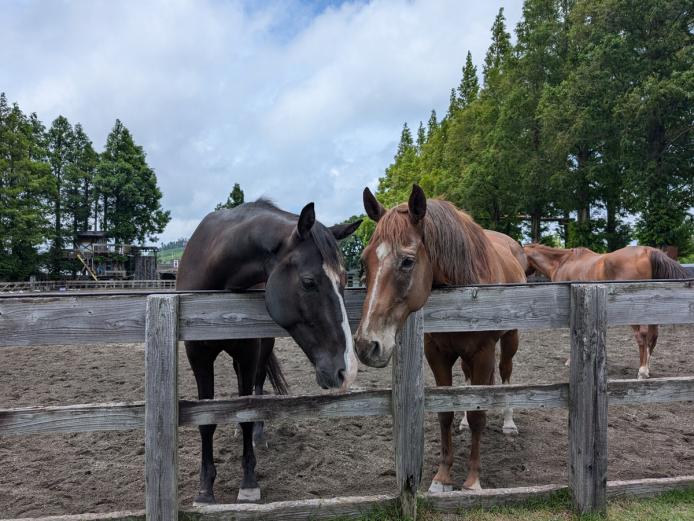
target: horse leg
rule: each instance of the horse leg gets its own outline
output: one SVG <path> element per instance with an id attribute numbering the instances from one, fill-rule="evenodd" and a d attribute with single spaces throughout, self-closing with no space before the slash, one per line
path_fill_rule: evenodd
<path id="1" fill-rule="evenodd" d="M 468 386 L 471 380 L 470 375 L 470 368 L 461 357 L 461 368 L 465 376 L 465 381 Z M 467 430 L 469 426 L 467 419 L 467 415 L 466 411 L 463 411 L 461 420 L 459 426 L 459 431 Z"/>
<path id="2" fill-rule="evenodd" d="M 199 399 L 214 399 L 214 361 L 221 350 L 204 342 L 185 342 L 187 356 L 196 380 Z M 213 458 L 213 435 L 216 429 L 216 425 L 200 425 L 199 429 L 201 440 L 201 460 L 199 493 L 194 500 L 194 505 L 216 503 L 213 492 L 213 486 L 216 475 L 216 470 Z"/>
<path id="3" fill-rule="evenodd" d="M 640 365 L 637 378 L 640 380 L 649 378 L 649 360 L 650 356 L 647 338 L 648 334 L 648 326 L 631 325 L 634 332 L 635 339 L 639 348 L 640 361 Z"/>
<path id="4" fill-rule="evenodd" d="M 440 427 L 441 445 L 439 468 L 429 488 L 429 492 L 444 492 L 453 490 L 453 482 L 451 474 L 454 453 L 452 447 L 452 425 L 454 416 L 453 412 L 438 413 Z M 437 386 L 452 386 L 452 368 L 458 355 L 441 352 L 431 338 L 426 334 L 425 339 L 425 354 L 429 365 L 434 375 Z"/>
<path id="5" fill-rule="evenodd" d="M 234 359 L 234 368 L 237 374 L 238 386 L 240 396 L 252 395 L 260 351 L 260 339 L 250 339 L 235 342 L 236 349 L 231 353 Z M 256 502 L 260 500 L 261 493 L 255 473 L 256 461 L 254 451 L 253 436 L 254 422 L 240 422 L 243 436 L 243 446 L 242 465 L 243 475 L 237 498 L 238 502 Z"/>
<path id="6" fill-rule="evenodd" d="M 503 385 L 509 385 L 513 367 L 513 357 L 518 349 L 519 341 L 518 330 L 511 330 L 503 335 L 500 340 L 500 360 L 499 369 Z M 518 429 L 513 418 L 513 410 L 510 406 L 503 409 L 503 430 L 504 434 L 518 435 Z"/>
<path id="7" fill-rule="evenodd" d="M 476 490 L 481 490 L 480 479 L 481 466 L 480 449 L 482 432 L 486 424 L 486 411 L 468 411 L 468 420 L 471 432 L 471 443 L 468 475 L 463 485 L 463 489 Z M 481 349 L 475 354 L 472 366 L 472 385 L 488 385 L 493 383 L 495 355 L 495 346 L 496 342 L 492 342 L 482 346 Z"/>
<path id="8" fill-rule="evenodd" d="M 254 394 L 260 396 L 264 394 L 263 388 L 267 375 L 267 361 L 274 347 L 274 338 L 262 338 L 260 341 L 260 354 L 255 379 Z M 268 443 L 265 434 L 263 421 L 255 421 L 253 431 L 253 443 L 255 447 L 262 446 L 268 449 Z"/>
<path id="9" fill-rule="evenodd" d="M 649 358 L 648 359 L 648 364 L 649 376 L 650 374 L 650 362 L 657 343 L 659 330 L 658 329 L 658 325 L 649 325 L 647 335 L 647 342 Z"/>

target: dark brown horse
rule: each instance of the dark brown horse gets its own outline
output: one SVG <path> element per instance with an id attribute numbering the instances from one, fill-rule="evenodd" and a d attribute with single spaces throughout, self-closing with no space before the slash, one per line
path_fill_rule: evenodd
<path id="1" fill-rule="evenodd" d="M 510 249 L 508 241 L 496 233 L 488 234 L 467 215 L 448 202 L 440 200 L 427 200 L 421 188 L 414 184 L 408 203 L 386 211 L 367 188 L 364 192 L 364 205 L 367 213 L 377 224 L 373 235 L 362 256 L 367 283 L 367 292 L 361 320 L 355 339 L 357 354 L 362 362 L 373 367 L 386 367 L 397 344 L 396 338 L 409 314 L 421 308 L 425 303 L 434 285 L 448 285 L 522 282 L 526 279 L 523 270 Z M 495 346 L 500 337 L 508 340 L 502 343 L 500 370 L 503 381 L 510 382 L 513 355 L 517 349 L 518 337 L 516 331 L 486 331 L 482 332 L 425 334 L 425 354 L 438 386 L 452 386 L 452 369 L 457 359 L 461 357 L 473 385 L 493 384 L 495 367 Z M 439 467 L 430 487 L 431 491 L 451 490 L 453 481 L 451 471 L 453 462 L 452 435 L 453 412 L 439 414 L 441 433 L 441 455 Z M 471 432 L 471 446 L 468 475 L 463 486 L 468 489 L 480 489 L 480 440 L 487 419 L 485 411 L 468 411 L 468 420 Z"/>
<path id="2" fill-rule="evenodd" d="M 530 244 L 523 247 L 531 270 L 537 270 L 549 278 L 552 282 L 573 281 L 641 280 L 660 279 L 684 279 L 689 277 L 685 269 L 661 251 L 654 248 L 643 246 L 630 246 L 605 254 L 598 254 L 586 248 L 560 249 L 538 244 Z M 655 348 L 658 337 L 658 325 L 632 325 L 640 356 L 639 379 L 649 378 L 650 374 L 649 365 L 651 356 Z"/>
<path id="3" fill-rule="evenodd" d="M 346 237 L 358 227 L 360 222 L 326 228 L 315 220 L 313 203 L 307 204 L 299 216 L 280 210 L 264 199 L 232 209 L 213 212 L 204 218 L 188 242 L 179 265 L 177 280 L 177 290 L 240 290 L 264 285 L 266 307 L 271 317 L 291 335 L 315 367 L 317 383 L 324 388 L 347 388 L 356 376 L 357 363 L 343 299 L 345 275 L 336 241 Z M 186 352 L 195 376 L 200 400 L 214 398 L 214 361 L 223 350 L 233 358 L 240 396 L 252 394 L 254 385 L 261 388 L 266 369 L 274 385 L 281 390 L 282 375 L 273 352 L 274 339 L 245 339 L 241 340 L 186 341 Z M 197 504 L 214 503 L 213 486 L 216 474 L 213 458 L 213 434 L 217 425 L 200 426 L 202 453 L 200 477 L 200 490 L 195 500 Z M 260 499 L 260 489 L 256 480 L 252 422 L 243 422 L 241 426 L 243 434 L 243 476 L 238 494 L 239 501 L 256 501 Z"/>

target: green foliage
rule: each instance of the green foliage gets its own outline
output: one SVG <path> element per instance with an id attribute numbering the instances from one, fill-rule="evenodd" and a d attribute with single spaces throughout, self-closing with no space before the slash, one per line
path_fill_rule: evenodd
<path id="1" fill-rule="evenodd" d="M 432 110 L 424 140 L 420 131 L 415 148 L 405 124 L 394 160 L 380 180 L 377 195 L 388 207 L 406 201 L 413 182 L 419 183 L 431 197 L 444 197 L 470 212 L 481 225 L 519 237 L 528 229 L 531 240 L 539 242 L 547 229 L 542 218 L 572 219 L 567 232 L 567 246 L 585 246 L 601 251 L 611 251 L 629 243 L 633 235 L 642 243 L 656 246 L 675 245 L 685 254 L 693 249 L 691 209 L 694 205 L 694 177 L 691 160 L 694 83 L 694 69 L 690 14 L 685 0 L 525 0 L 522 19 L 516 27 L 516 44 L 512 45 L 501 9 L 491 27 L 491 42 L 483 63 L 484 84 L 480 90 L 471 54 L 467 54 L 459 87 L 452 89 L 446 118 L 439 122 Z"/>
<path id="2" fill-rule="evenodd" d="M 160 208 L 161 193 L 157 187 L 155 174 L 146 163 L 143 149 L 135 145 L 127 129 L 118 121 L 109 137 L 105 152 L 99 156 L 80 124 L 73 126 L 63 115 L 56 118 L 47 131 L 34 113 L 26 117 L 16 104 L 9 105 L 4 94 L 0 94 L 0 279 L 21 280 L 45 270 L 53 277 L 62 277 L 77 268 L 75 262 L 65 259 L 64 250 L 71 248 L 77 234 L 90 228 L 90 222 L 97 223 L 112 237 L 121 242 L 143 241 L 162 231 L 170 216 Z"/>
<path id="3" fill-rule="evenodd" d="M 232 190 L 229 195 L 226 202 L 217 204 L 215 208 L 215 211 L 226 208 L 227 209 L 231 209 L 244 203 L 244 193 L 239 184 L 235 183 Z"/>
<path id="4" fill-rule="evenodd" d="M 363 222 L 355 233 L 339 242 L 339 246 L 344 260 L 345 270 L 361 270 L 361 254 L 367 242 L 362 241 L 362 235 L 359 234 L 359 229 L 365 226 Z M 354 215 L 338 224 L 352 223 L 360 219 L 366 219 L 366 215 Z"/>
<path id="5" fill-rule="evenodd" d="M 156 240 L 155 234 L 161 233 L 170 219 L 170 213 L 161 209 L 160 200 L 162 195 L 158 187 L 154 171 L 147 165 L 143 148 L 135 144 L 130 133 L 120 120 L 117 120 L 107 139 L 106 146 L 98 166 L 95 182 L 100 198 L 104 228 L 117 242 L 130 243 L 137 241 L 143 244 L 147 239 Z"/>
<path id="6" fill-rule="evenodd" d="M 46 159 L 46 151 L 43 127 L 34 113 L 28 117 L 15 104 L 9 105 L 4 93 L 0 93 L 0 279 L 11 280 L 21 280 L 38 271 L 40 260 L 38 246 L 44 242 L 49 233 L 50 221 L 50 200 L 57 189 Z"/>

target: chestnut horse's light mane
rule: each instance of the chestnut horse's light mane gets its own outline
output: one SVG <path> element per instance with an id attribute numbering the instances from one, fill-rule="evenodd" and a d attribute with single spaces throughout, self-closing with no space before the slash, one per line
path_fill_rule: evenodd
<path id="1" fill-rule="evenodd" d="M 444 278 L 442 283 L 451 285 L 483 283 L 491 281 L 491 245 L 482 228 L 470 216 L 447 201 L 436 199 L 428 199 L 426 214 L 423 221 L 424 229 L 424 244 L 432 265 Z M 403 203 L 387 212 L 378 222 L 374 234 L 374 239 L 400 245 L 409 239 L 407 232 L 411 225 L 407 204 Z"/>

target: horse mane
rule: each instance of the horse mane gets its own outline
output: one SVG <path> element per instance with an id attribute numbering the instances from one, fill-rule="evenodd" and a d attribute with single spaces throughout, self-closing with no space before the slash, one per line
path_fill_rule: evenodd
<path id="1" fill-rule="evenodd" d="M 491 280 L 491 245 L 483 230 L 469 215 L 455 207 L 452 203 L 438 199 L 428 199 L 426 214 L 423 221 L 424 230 L 423 237 L 424 245 L 431 262 L 444 277 L 443 284 L 474 284 Z M 402 204 L 388 211 L 378 222 L 373 235 L 378 239 L 394 243 L 402 243 L 407 240 L 407 231 L 410 226 L 408 204 Z"/>

